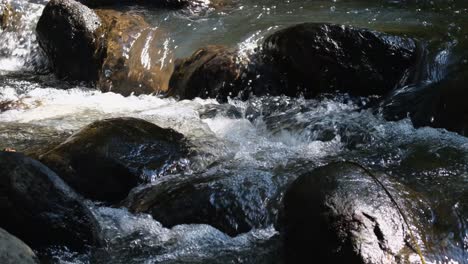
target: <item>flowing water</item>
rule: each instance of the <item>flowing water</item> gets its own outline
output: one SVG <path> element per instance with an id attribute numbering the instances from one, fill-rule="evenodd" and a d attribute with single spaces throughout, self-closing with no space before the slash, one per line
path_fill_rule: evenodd
<path id="1" fill-rule="evenodd" d="M 223 104 L 207 99 L 179 101 L 147 95 L 125 97 L 111 93 L 102 93 L 89 87 L 64 83 L 47 74 L 47 61 L 36 43 L 34 29 L 46 1 L 9 0 L 13 7 L 24 14 L 16 30 L 0 30 L 0 109 L 5 108 L 0 114 L 0 149 L 10 147 L 23 151 L 59 142 L 81 127 L 93 121 L 111 117 L 130 116 L 144 119 L 161 126 L 175 129 L 190 139 L 200 155 L 190 160 L 190 174 L 210 173 L 227 175 L 225 191 L 258 206 L 251 217 L 264 219 L 263 225 L 247 233 L 231 237 L 208 225 L 192 224 L 166 228 L 146 214 L 134 215 L 121 208 L 111 208 L 88 202 L 101 225 L 105 246 L 82 255 L 59 248 L 50 249 L 47 255 L 58 263 L 281 263 L 281 239 L 271 220 L 278 214 L 273 205 L 279 203 L 286 185 L 302 173 L 331 161 L 352 160 L 388 174 L 415 190 L 430 198 L 432 211 L 428 221 L 435 223 L 440 232 L 429 234 L 434 244 L 444 245 L 446 255 L 433 256 L 433 263 L 468 263 L 468 138 L 441 129 L 425 128 L 414 129 L 409 119 L 396 122 L 385 121 L 380 115 L 361 107 L 369 103 L 367 99 L 352 99 L 345 95 L 314 100 L 282 97 L 253 98 L 244 102 L 234 98 Z M 468 1 L 372 1 L 344 0 L 322 1 L 300 0 L 279 1 L 267 0 L 241 0 L 223 9 L 197 12 L 162 10 L 135 6 L 127 9 L 145 16 L 152 25 L 168 31 L 168 43 L 178 57 L 189 56 L 195 49 L 208 44 L 221 44 L 238 48 L 241 55 L 254 52 L 263 37 L 280 28 L 303 22 L 327 22 L 356 25 L 419 38 L 427 45 L 430 54 L 427 64 L 427 82 L 445 77 L 452 65 L 463 63 L 468 45 Z M 251 182 L 256 188 L 248 187 Z"/>

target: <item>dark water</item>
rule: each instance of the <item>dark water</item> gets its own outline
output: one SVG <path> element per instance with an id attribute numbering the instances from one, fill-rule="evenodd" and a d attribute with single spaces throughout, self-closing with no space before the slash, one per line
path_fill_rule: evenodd
<path id="1" fill-rule="evenodd" d="M 433 243 L 445 248 L 444 255 L 434 256 L 434 263 L 468 263 L 468 138 L 441 129 L 425 128 L 414 129 L 409 119 L 388 123 L 380 115 L 360 107 L 368 103 L 366 99 L 352 100 L 345 95 L 319 100 L 279 97 L 253 98 L 245 102 L 233 99 L 224 105 L 212 100 L 175 101 L 146 95 L 125 97 L 110 93 L 103 93 L 79 86 L 72 87 L 47 75 L 41 75 L 47 64 L 37 45 L 33 30 L 45 2 L 13 0 L 12 5 L 25 13 L 21 28 L 13 32 L 0 31 L 0 102 L 12 102 L 11 110 L 0 112 L 0 148 L 9 147 L 25 150 L 60 141 L 79 128 L 95 120 L 120 116 L 139 117 L 164 127 L 170 127 L 186 135 L 194 144 L 201 155 L 191 161 L 192 172 L 196 175 L 210 173 L 226 175 L 225 185 L 228 192 L 240 200 L 252 203 L 264 210 L 253 210 L 253 217 L 265 219 L 259 228 L 233 238 L 208 225 L 182 225 L 168 229 L 147 215 L 133 215 L 122 209 L 90 204 L 102 227 L 102 236 L 107 243 L 106 247 L 80 255 L 60 249 L 51 249 L 50 255 L 59 263 L 278 263 L 281 249 L 279 234 L 272 225 L 276 214 L 275 205 L 279 204 L 286 185 L 299 175 L 321 165 L 338 160 L 352 160 L 388 174 L 429 199 L 432 210 L 424 220 L 437 227 L 427 235 Z M 430 54 L 426 69 L 427 82 L 439 80 L 466 61 L 468 42 L 468 1 L 325 1 L 299 0 L 281 1 L 251 0 L 235 2 L 224 9 L 198 12 L 159 10 L 135 6 L 127 9 L 143 14 L 152 25 L 162 28 L 168 33 L 167 45 L 180 57 L 190 55 L 196 48 L 209 44 L 220 44 L 238 48 L 241 56 L 251 53 L 265 36 L 280 28 L 303 22 L 328 22 L 355 25 L 418 38 L 427 46 Z M 234 108 L 238 114 L 233 115 L 221 110 Z M 256 188 L 245 188 L 247 183 L 253 184 Z M 171 175 L 176 179 L 183 175 Z"/>

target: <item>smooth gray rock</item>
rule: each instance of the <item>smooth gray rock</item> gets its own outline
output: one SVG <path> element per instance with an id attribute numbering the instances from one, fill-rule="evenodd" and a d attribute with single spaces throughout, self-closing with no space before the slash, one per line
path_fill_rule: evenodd
<path id="1" fill-rule="evenodd" d="M 6 231 L 0 227 L 0 263 L 5 264 L 38 264 L 39 262 L 36 256 L 30 247 L 20 240 Z"/>

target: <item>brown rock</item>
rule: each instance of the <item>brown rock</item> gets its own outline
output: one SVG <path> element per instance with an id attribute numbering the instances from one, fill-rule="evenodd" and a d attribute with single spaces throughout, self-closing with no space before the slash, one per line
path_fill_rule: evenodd
<path id="1" fill-rule="evenodd" d="M 177 97 L 181 99 L 192 99 L 196 97 L 205 98 L 216 98 L 221 101 L 225 100 L 229 96 L 236 96 L 239 91 L 235 83 L 239 81 L 243 70 L 242 65 L 238 63 L 238 58 L 237 53 L 222 46 L 207 46 L 196 51 L 191 57 L 177 60 L 174 72 L 171 78 L 167 95 Z"/>
<path id="2" fill-rule="evenodd" d="M 164 35 L 163 30 L 152 28 L 146 23 L 142 17 L 135 14 L 118 12 L 113 10 L 96 10 L 96 12 L 103 22 L 103 31 L 106 36 L 106 45 L 105 58 L 102 67 L 98 83 L 99 88 L 104 91 L 111 91 L 126 95 L 133 93 L 138 94 L 146 94 L 156 92 L 166 91 L 168 86 L 169 79 L 173 69 L 172 58 L 172 53 L 168 47 L 168 40 Z"/>
<path id="3" fill-rule="evenodd" d="M 138 94 L 145 94 L 166 91 L 173 68 L 172 53 L 169 48 L 169 39 L 165 37 L 162 30 L 151 28 L 141 16 L 130 12 L 124 13 L 112 10 L 92 10 L 80 3 L 73 0 L 52 0 L 47 5 L 38 23 L 37 30 L 38 39 L 41 46 L 45 51 L 58 77 L 72 81 L 86 81 L 97 85 L 102 91 L 112 91 L 123 95 Z"/>

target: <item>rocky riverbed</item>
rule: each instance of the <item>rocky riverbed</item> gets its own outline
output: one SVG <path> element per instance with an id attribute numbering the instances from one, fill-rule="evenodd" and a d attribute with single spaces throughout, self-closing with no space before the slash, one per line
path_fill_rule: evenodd
<path id="1" fill-rule="evenodd" d="M 463 0 L 443 1 L 349 1 L 193 0 L 135 1 L 93 0 L 0 0 L 0 251 L 0 263 L 324 263 L 468 263 L 468 107 L 464 102 L 468 80 L 468 4 Z"/>

